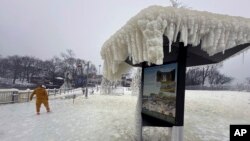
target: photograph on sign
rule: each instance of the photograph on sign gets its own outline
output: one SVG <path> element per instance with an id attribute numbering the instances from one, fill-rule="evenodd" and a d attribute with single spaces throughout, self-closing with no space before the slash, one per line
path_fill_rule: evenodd
<path id="1" fill-rule="evenodd" d="M 143 69 L 143 81 L 142 108 L 142 113 L 146 114 L 146 115 L 150 116 L 175 124 L 175 120 L 176 116 L 175 117 L 176 109 L 176 97 L 177 75 L 177 63 L 171 63 L 173 64 L 168 64 L 157 66 L 147 67 Z"/>

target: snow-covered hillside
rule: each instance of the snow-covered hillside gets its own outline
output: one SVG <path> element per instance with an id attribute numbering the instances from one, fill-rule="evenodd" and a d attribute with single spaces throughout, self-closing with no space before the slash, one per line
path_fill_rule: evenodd
<path id="1" fill-rule="evenodd" d="M 51 141 L 115 141 L 135 141 L 137 137 L 135 124 L 139 121 L 135 118 L 137 97 L 129 95 L 118 96 L 112 95 L 102 95 L 97 94 L 89 96 L 88 100 L 83 96 L 76 97 L 74 105 L 72 99 L 51 99 L 50 102 L 52 113 L 46 113 L 43 106 L 41 110 L 41 115 L 37 116 L 35 113 L 35 102 L 16 104 L 0 105 L 0 118 L 0 135 L 1 141 L 11 141 L 15 140 L 24 141 L 42 141 L 46 140 Z M 229 124 L 250 124 L 250 93 L 223 91 L 186 91 L 185 116 L 184 136 L 186 141 L 209 141 L 207 140 L 220 141 L 229 140 Z M 158 129 L 144 128 L 144 140 L 149 141 L 166 140 L 168 129 L 156 128 Z M 159 132 L 154 132 L 156 130 Z"/>

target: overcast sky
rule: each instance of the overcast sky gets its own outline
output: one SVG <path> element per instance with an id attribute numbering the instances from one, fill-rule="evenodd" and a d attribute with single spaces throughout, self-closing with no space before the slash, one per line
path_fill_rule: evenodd
<path id="1" fill-rule="evenodd" d="M 3 57 L 10 55 L 28 55 L 37 57 L 43 59 L 43 60 L 52 58 L 54 55 L 58 56 L 67 49 L 71 49 L 75 52 L 76 57 L 92 61 L 96 65 L 102 64 L 100 53 L 101 46 L 106 40 L 129 20 L 133 16 L 138 13 L 141 9 L 145 8 L 151 5 L 156 5 L 169 6 L 170 4 L 169 0 L 0 0 L 0 53 Z M 243 17 L 250 18 L 249 6 L 250 2 L 249 0 L 179 0 L 192 9 Z M 221 70 L 227 74 L 237 78 L 239 80 L 243 80 L 245 76 L 250 76 L 250 53 L 246 53 L 244 61 L 242 55 L 239 55 L 224 62 L 224 66 Z"/>

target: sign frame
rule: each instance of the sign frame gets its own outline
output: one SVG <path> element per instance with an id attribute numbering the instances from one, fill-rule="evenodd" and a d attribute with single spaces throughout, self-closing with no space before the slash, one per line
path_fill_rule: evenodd
<path id="1" fill-rule="evenodd" d="M 176 90 L 176 98 L 175 117 L 175 123 L 172 123 L 146 114 L 142 112 L 141 111 L 142 122 L 142 126 L 151 126 L 164 127 L 183 126 L 184 122 L 184 109 L 185 93 L 185 89 L 186 65 L 187 47 L 184 47 L 184 44 L 180 42 L 179 45 L 179 50 L 176 57 L 177 59 L 172 61 L 166 62 L 163 63 L 163 65 L 171 64 L 173 63 L 177 63 L 177 76 L 176 81 L 177 79 Z M 154 65 L 148 66 L 145 62 L 143 63 L 142 64 L 142 71 L 141 84 L 141 88 L 140 97 L 143 98 L 144 80 L 144 69 L 150 67 L 154 67 L 158 65 Z M 142 105 L 142 99 L 140 104 Z M 141 105 L 141 109 L 142 111 L 142 107 Z"/>

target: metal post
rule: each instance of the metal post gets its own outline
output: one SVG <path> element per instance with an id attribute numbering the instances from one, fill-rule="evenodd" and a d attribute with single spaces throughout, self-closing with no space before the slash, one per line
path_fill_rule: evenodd
<path id="1" fill-rule="evenodd" d="M 99 76 L 100 74 L 100 69 L 101 65 L 99 65 Z"/>
<path id="2" fill-rule="evenodd" d="M 56 88 L 54 88 L 54 97 L 56 94 Z"/>
<path id="3" fill-rule="evenodd" d="M 76 97 L 75 93 L 73 96 L 73 103 L 74 105 L 74 101 Z"/>
<path id="4" fill-rule="evenodd" d="M 176 109 L 180 109 L 178 113 L 178 110 L 176 114 L 177 121 L 179 121 L 180 122 L 175 124 L 178 126 L 183 126 L 184 124 L 184 109 L 185 91 L 185 87 L 186 69 L 187 48 L 190 46 L 184 46 L 184 43 L 180 42 L 179 45 L 178 63 L 177 86 L 177 102 Z"/>
<path id="5" fill-rule="evenodd" d="M 14 97 L 15 95 L 13 90 L 12 95 L 12 103 L 14 103 Z"/>
<path id="6" fill-rule="evenodd" d="M 30 90 L 28 90 L 27 102 L 29 102 L 30 92 Z"/>
<path id="7" fill-rule="evenodd" d="M 180 110 L 176 112 L 176 126 L 173 126 L 172 129 L 171 141 L 183 141 L 184 115 L 184 110 L 185 92 L 185 87 L 186 69 L 186 63 L 187 53 L 187 49 L 189 46 L 189 45 L 185 47 L 184 44 L 185 43 L 180 42 L 179 45 L 178 62 L 177 88 L 177 95 L 176 105 L 176 109 L 178 109 Z"/>
<path id="8" fill-rule="evenodd" d="M 88 98 L 88 82 L 89 68 L 89 61 L 87 64 L 87 74 L 86 85 L 86 89 L 85 98 Z"/>

